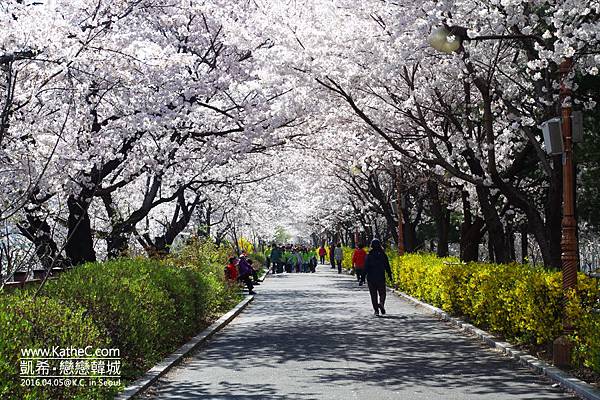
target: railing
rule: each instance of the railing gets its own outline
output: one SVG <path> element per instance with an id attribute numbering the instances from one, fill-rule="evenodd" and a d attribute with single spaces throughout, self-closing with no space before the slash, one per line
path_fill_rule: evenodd
<path id="1" fill-rule="evenodd" d="M 57 279 L 57 276 L 67 269 L 59 268 L 56 267 L 49 271 L 44 269 L 40 269 L 31 271 L 15 271 L 12 275 L 12 280 L 5 281 L 2 287 L 7 288 L 24 288 L 31 285 L 42 282 L 48 274 L 48 280 L 52 280 Z"/>

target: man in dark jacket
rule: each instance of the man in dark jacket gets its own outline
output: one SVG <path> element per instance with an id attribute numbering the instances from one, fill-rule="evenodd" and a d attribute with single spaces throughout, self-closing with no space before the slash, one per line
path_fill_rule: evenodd
<path id="1" fill-rule="evenodd" d="M 386 312 L 384 307 L 386 296 L 386 288 L 385 273 L 392 279 L 392 274 L 388 258 L 383 249 L 381 243 L 378 239 L 374 239 L 371 244 L 371 251 L 367 254 L 365 262 L 365 272 L 370 294 L 372 305 L 374 310 L 375 316 L 379 316 L 379 314 L 385 315 Z"/>
<path id="2" fill-rule="evenodd" d="M 329 247 L 329 256 L 331 268 L 329 269 L 335 269 L 335 259 L 334 254 L 335 244 L 332 242 Z"/>
<path id="3" fill-rule="evenodd" d="M 281 250 L 277 245 L 278 244 L 273 244 L 270 256 L 270 260 L 272 264 L 272 274 L 280 273 L 279 272 L 279 271 L 281 267 L 282 260 L 282 256 L 283 254 Z"/>

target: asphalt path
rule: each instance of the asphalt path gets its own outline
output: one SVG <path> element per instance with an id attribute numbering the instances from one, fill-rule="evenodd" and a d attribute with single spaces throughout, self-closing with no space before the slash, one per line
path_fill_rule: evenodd
<path id="1" fill-rule="evenodd" d="M 387 316 L 378 318 L 373 315 L 367 287 L 358 287 L 354 277 L 337 274 L 327 266 L 319 266 L 315 274 L 282 274 L 268 277 L 256 290 L 258 294 L 245 311 L 183 363 L 170 372 L 144 394 L 143 398 L 187 400 L 196 399 L 261 400 L 300 399 L 403 399 L 407 400 L 436 399 L 567 399 L 575 397 L 552 386 L 552 382 L 530 371 L 421 309 L 389 293 L 386 304 Z"/>

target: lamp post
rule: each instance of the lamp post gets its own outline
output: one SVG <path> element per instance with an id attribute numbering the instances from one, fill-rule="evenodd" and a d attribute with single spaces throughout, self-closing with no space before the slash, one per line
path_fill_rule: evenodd
<path id="1" fill-rule="evenodd" d="M 576 233 L 577 223 L 575 216 L 575 182 L 573 158 L 572 99 L 572 91 L 567 81 L 573 66 L 573 58 L 565 58 L 560 65 L 560 91 L 561 125 L 563 166 L 562 170 L 563 182 L 563 215 L 561 225 L 561 261 L 563 294 L 577 286 L 578 257 L 578 246 Z M 464 41 L 479 40 L 533 40 L 542 41 L 539 37 L 531 35 L 499 35 L 468 37 L 466 28 L 443 26 L 433 31 L 427 40 L 434 49 L 445 53 L 462 52 Z M 553 361 L 556 366 L 570 366 L 572 345 L 568 337 L 572 330 L 572 322 L 568 320 L 563 311 L 563 334 L 553 342 Z"/>
<path id="2" fill-rule="evenodd" d="M 572 111 L 572 91 L 567 81 L 573 65 L 573 59 L 567 58 L 560 63 L 560 73 L 561 77 L 560 88 L 561 118 L 561 130 L 563 141 L 563 166 L 562 170 L 563 180 L 563 213 L 561 225 L 561 261 L 563 294 L 577 286 L 578 257 L 578 246 L 576 232 L 577 224 L 575 216 L 575 182 L 573 158 Z M 563 314 L 563 334 L 553 342 L 553 363 L 558 366 L 569 366 L 571 362 L 572 344 L 568 337 L 573 331 L 572 322 Z"/>
<path id="3" fill-rule="evenodd" d="M 577 225 L 575 215 L 575 185 L 573 147 L 572 122 L 572 91 L 566 82 L 573 66 L 573 62 L 571 58 L 566 58 L 560 65 L 561 80 L 560 93 L 562 125 L 561 130 L 563 138 L 563 212 L 562 225 L 561 256 L 563 276 L 563 290 L 575 288 L 577 283 L 578 259 L 578 246 L 576 232 Z"/>

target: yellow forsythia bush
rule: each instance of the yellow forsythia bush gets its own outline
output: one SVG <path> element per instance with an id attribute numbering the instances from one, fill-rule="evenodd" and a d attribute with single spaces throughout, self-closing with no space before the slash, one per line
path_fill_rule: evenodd
<path id="1" fill-rule="evenodd" d="M 551 343 L 562 332 L 562 277 L 560 272 L 552 272 L 527 265 L 517 264 L 504 265 L 481 263 L 461 264 L 457 258 L 440 258 L 430 254 L 408 254 L 401 257 L 392 256 L 393 284 L 406 293 L 455 315 L 461 316 L 481 328 L 501 335 L 508 340 L 523 344 L 542 345 Z M 575 344 L 574 361 L 600 372 L 600 316 L 592 310 L 597 306 L 598 287 L 594 279 L 580 273 L 577 290 L 568 294 L 566 312 L 575 330 L 572 336 Z"/>

